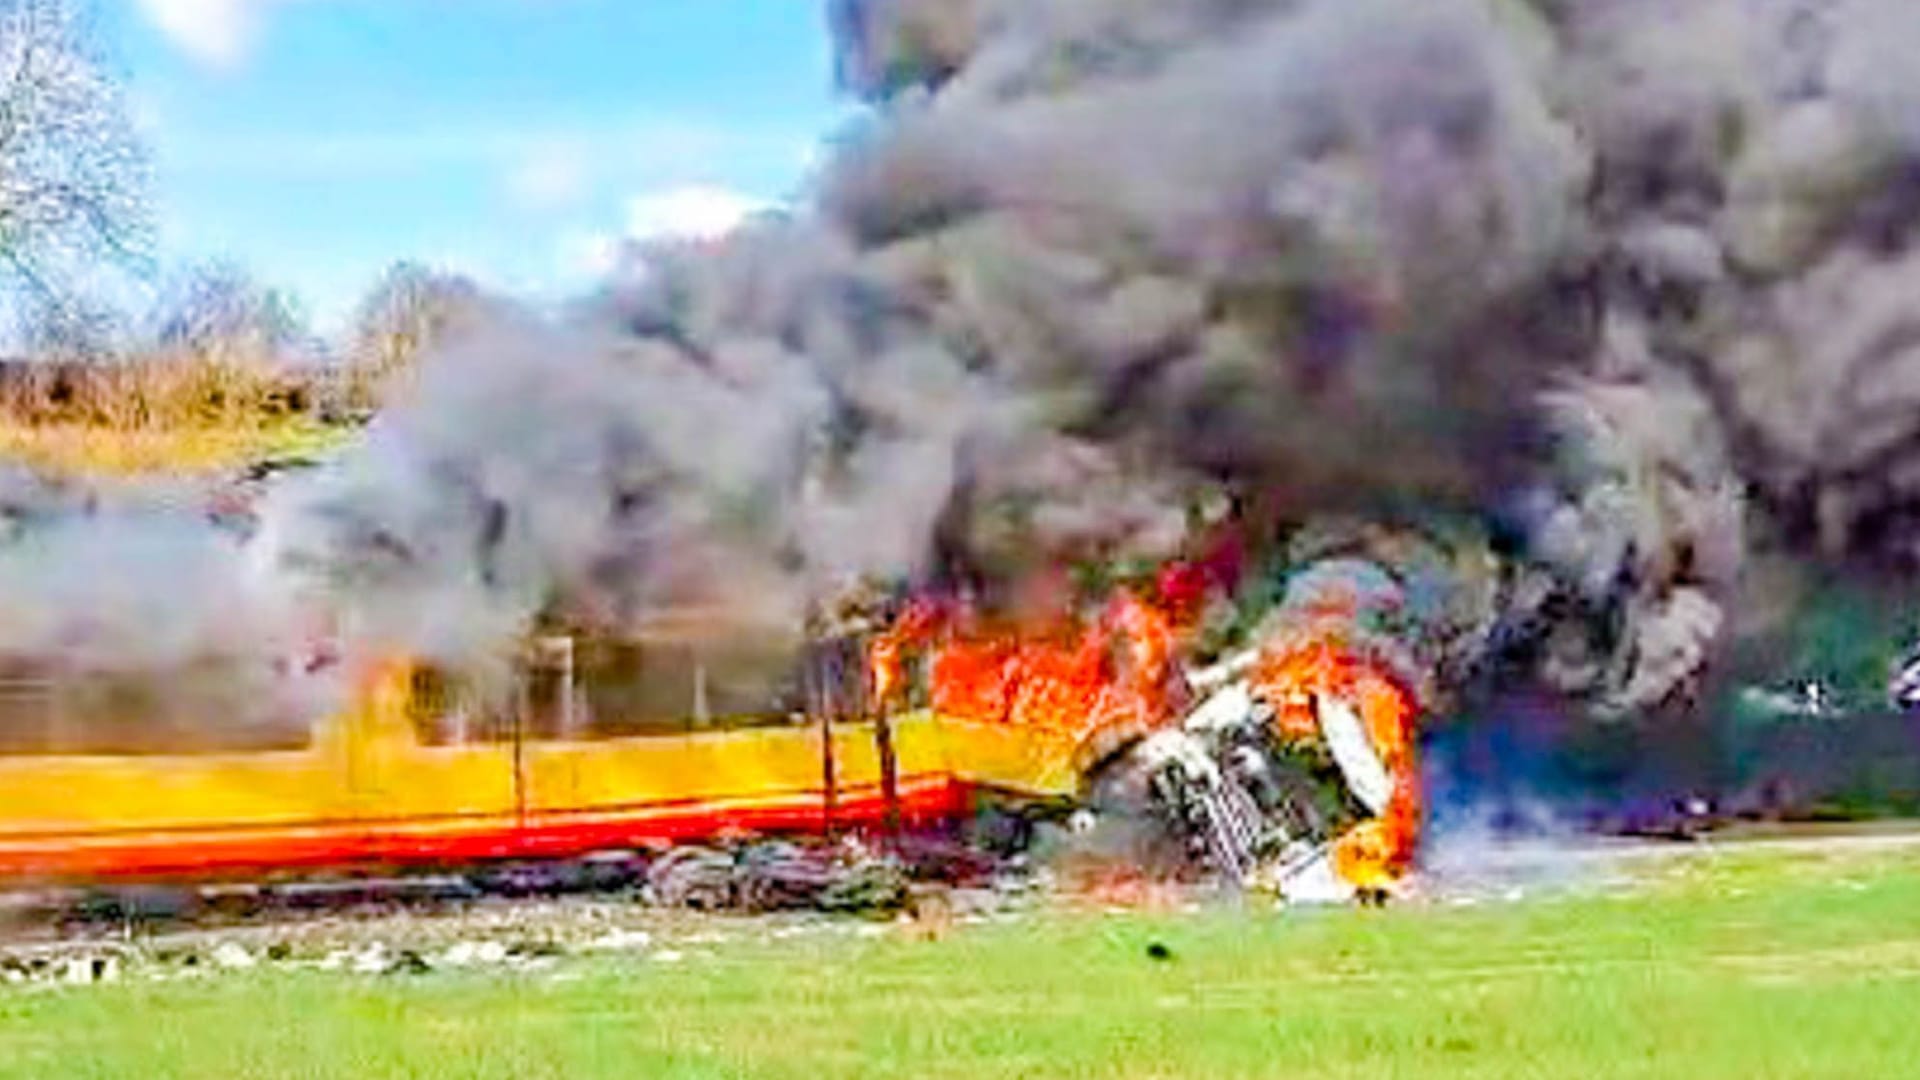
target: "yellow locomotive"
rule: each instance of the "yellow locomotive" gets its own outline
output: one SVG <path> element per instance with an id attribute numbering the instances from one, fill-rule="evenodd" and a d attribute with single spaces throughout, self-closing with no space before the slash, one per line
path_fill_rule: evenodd
<path id="1" fill-rule="evenodd" d="M 1176 657 L 1189 565 L 1173 564 L 1143 593 L 1120 589 L 1094 618 L 1064 613 L 1043 625 L 1003 624 L 951 599 L 917 598 L 875 635 L 794 641 L 702 609 L 657 613 L 645 631 L 619 639 L 562 632 L 533 635 L 504 687 L 481 689 L 453 673 L 406 657 L 352 662 L 344 706 L 319 712 L 184 671 L 64 671 L 60 657 L 0 658 L 0 881 L 250 875 L 300 869 L 557 857 L 743 834 L 954 822 L 984 790 L 1032 803 L 1086 801 L 1115 775 L 1136 774 L 1147 791 L 1123 812 L 1159 814 L 1206 849 L 1203 861 L 1232 879 L 1251 880 L 1265 863 L 1294 868 L 1301 853 L 1326 861 L 1350 887 L 1379 893 L 1411 866 L 1421 812 L 1412 738 L 1422 695 L 1359 630 L 1357 598 L 1338 588 L 1287 616 L 1249 655 L 1259 662 L 1204 700 Z M 124 429 L 93 415 L 27 423 L 0 369 L 0 447 L 56 473 L 254 473 L 267 455 L 258 440 L 195 440 L 187 463 L 168 424 Z M 1331 821 L 1305 811 L 1301 785 L 1318 782 L 1268 766 L 1316 740 L 1327 743 L 1364 822 L 1331 844 Z"/>
<path id="2" fill-rule="evenodd" d="M 951 818 L 965 811 L 970 790 L 986 786 L 1040 799 L 1076 795 L 1085 747 L 1060 734 L 908 711 L 881 724 L 851 712 L 750 709 L 707 696 L 707 672 L 732 660 L 720 642 L 685 639 L 575 651 L 573 638 L 543 639 L 520 673 L 518 702 L 482 707 L 433 669 L 396 660 L 365 672 L 350 707 L 310 723 L 274 721 L 208 723 L 127 709 L 133 698 L 14 673 L 0 693 L 0 878 L 62 879 L 254 872 L 313 866 L 459 862 L 508 857 L 556 856 L 753 831 L 814 831 L 894 820 L 908 824 Z M 806 667 L 864 680 L 864 668 L 814 648 Z M 815 679 L 813 692 L 845 702 L 858 700 L 858 690 L 823 686 Z"/>
<path id="3" fill-rule="evenodd" d="M 532 641 L 511 695 L 479 697 L 436 669 L 396 658 L 353 672 L 347 705 L 317 718 L 230 693 L 195 697 L 189 672 L 64 673 L 58 658 L 0 659 L 0 879 L 65 879 L 270 871 L 284 868 L 556 855 L 757 830 L 819 830 L 895 819 L 909 823 L 954 815 L 977 784 L 1043 797 L 1073 793 L 1078 748 L 1060 737 L 909 712 L 881 723 L 863 713 L 865 658 L 851 645 L 815 645 L 796 658 L 710 618 L 684 618 L 641 641 L 581 641 L 564 635 Z M 229 379 L 214 387 L 217 408 L 160 410 L 153 402 L 196 396 L 149 371 L 38 364 L 0 365 L 0 454 L 46 473 L 70 477 L 243 476 L 278 457 L 299 456 L 345 442 L 354 428 L 316 416 L 311 389 L 284 379 L 236 404 Z"/>

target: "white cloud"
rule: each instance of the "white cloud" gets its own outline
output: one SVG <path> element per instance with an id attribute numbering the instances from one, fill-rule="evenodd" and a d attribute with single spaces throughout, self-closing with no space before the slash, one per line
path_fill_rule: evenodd
<path id="1" fill-rule="evenodd" d="M 624 228 L 616 231 L 572 230 L 560 235 L 555 251 L 555 274 L 560 288 L 571 288 L 605 282 L 621 271 L 627 244 L 657 240 L 711 241 L 721 238 L 755 214 L 776 208 L 779 204 L 716 185 L 686 184 L 636 196 L 626 203 Z"/>
<path id="2" fill-rule="evenodd" d="M 232 68 L 246 56 L 258 33 L 262 8 L 268 0 L 138 0 L 138 4 L 149 21 L 178 47 L 198 62 L 214 67 Z"/>
<path id="3" fill-rule="evenodd" d="M 750 216 L 772 208 L 773 204 L 723 187 L 696 184 L 680 186 L 634 197 L 627 205 L 627 237 L 636 240 L 669 239 L 709 240 L 719 238 L 737 227 Z"/>
<path id="4" fill-rule="evenodd" d="M 507 192 L 514 202 L 527 209 L 539 211 L 565 208 L 576 204 L 586 195 L 592 177 L 587 154 L 580 146 L 563 143 L 554 143 L 533 148 L 506 178 Z"/>
<path id="5" fill-rule="evenodd" d="M 601 233 L 573 232 L 562 236 L 559 246 L 558 261 L 558 276 L 563 285 L 604 280 L 617 269 L 621 246 L 620 238 Z"/>

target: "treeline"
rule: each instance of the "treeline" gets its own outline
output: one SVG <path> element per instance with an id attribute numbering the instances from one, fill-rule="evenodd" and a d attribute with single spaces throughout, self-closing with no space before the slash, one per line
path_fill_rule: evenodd
<path id="1" fill-rule="evenodd" d="M 479 312 L 480 293 L 469 281 L 403 262 L 384 274 L 360 306 L 350 332 L 338 341 L 323 341 L 308 332 L 296 304 L 278 290 L 262 288 L 236 269 L 217 267 L 195 271 L 144 319 L 111 312 L 74 313 L 49 310 L 23 337 L 24 348 L 0 359 L 0 453 L 58 471 L 138 471 L 194 468 L 301 451 L 365 420 L 424 349 Z"/>

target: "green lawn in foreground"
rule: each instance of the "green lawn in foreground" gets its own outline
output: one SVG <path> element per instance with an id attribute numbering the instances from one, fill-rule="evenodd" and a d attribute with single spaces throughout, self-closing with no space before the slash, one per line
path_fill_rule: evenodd
<path id="1" fill-rule="evenodd" d="M 836 936 L 729 944 L 670 966 L 633 958 L 570 962 L 554 974 L 447 973 L 378 978 L 311 972 L 262 972 L 190 983 L 0 992 L 0 1072 L 37 1076 L 237 1077 L 852 1076 L 975 1077 L 1351 1076 L 1355 1077 L 1920 1076 L 1920 857 L 1912 853 L 1832 858 L 1743 855 L 1699 860 L 1634 894 L 1467 908 L 1195 916 L 1048 916 L 1016 924 L 963 928 L 939 942 Z M 1157 940 L 1173 950 L 1169 962 L 1149 961 L 1145 947 Z"/>

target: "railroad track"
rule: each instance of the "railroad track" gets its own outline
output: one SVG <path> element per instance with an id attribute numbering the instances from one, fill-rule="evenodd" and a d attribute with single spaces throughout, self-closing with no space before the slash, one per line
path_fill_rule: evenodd
<path id="1" fill-rule="evenodd" d="M 320 917 L 434 913 L 517 900 L 593 897 L 650 907 L 750 913 L 778 911 L 890 912 L 907 906 L 918 891 L 945 886 L 985 887 L 1015 871 L 1013 865 L 947 841 L 903 840 L 882 849 L 841 843 L 768 840 L 721 847 L 686 845 L 657 854 L 613 850 L 575 858 L 464 866 L 419 873 L 329 873 L 247 880 L 91 883 L 83 885 L 0 889 L 0 942 L 56 936 L 100 936 L 290 921 Z"/>

